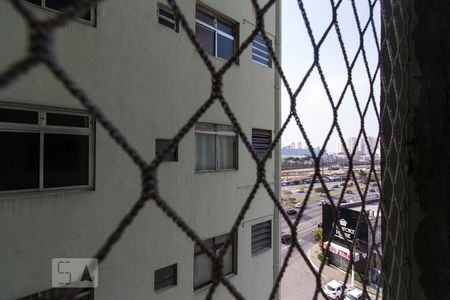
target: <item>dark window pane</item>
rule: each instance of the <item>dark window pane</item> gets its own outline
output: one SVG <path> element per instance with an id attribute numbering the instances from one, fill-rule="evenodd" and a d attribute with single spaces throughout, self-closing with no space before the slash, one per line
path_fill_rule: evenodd
<path id="1" fill-rule="evenodd" d="M 215 50 L 214 52 L 215 46 L 215 33 L 212 31 L 203 26 L 197 24 L 196 27 L 196 35 L 197 39 L 204 50 L 207 53 L 211 55 L 215 55 Z"/>
<path id="2" fill-rule="evenodd" d="M 46 0 L 45 5 L 49 8 L 60 11 L 62 10 L 69 5 L 70 5 L 76 2 L 75 0 Z M 80 18 L 89 21 L 91 20 L 91 14 L 89 10 L 86 14 L 78 16 Z"/>
<path id="3" fill-rule="evenodd" d="M 172 140 L 166 139 L 156 139 L 155 151 L 155 155 L 159 155 L 158 154 L 163 152 L 169 145 L 171 141 Z M 176 147 L 175 150 L 165 155 L 163 161 L 178 161 L 178 147 Z"/>
<path id="4" fill-rule="evenodd" d="M 233 55 L 234 51 L 234 41 L 222 35 L 218 34 L 217 37 L 218 41 L 217 42 L 217 57 L 227 60 Z"/>
<path id="5" fill-rule="evenodd" d="M 38 124 L 38 112 L 34 111 L 20 110 L 12 109 L 0 108 L 0 122 L 14 123 L 33 124 Z"/>
<path id="6" fill-rule="evenodd" d="M 27 189 L 37 189 L 39 186 L 39 144 L 40 138 L 39 133 L 0 132 L 0 191 L 5 191 Z"/>
<path id="7" fill-rule="evenodd" d="M 167 20 L 160 17 L 158 19 L 158 23 L 175 30 L 175 23 L 173 23 Z"/>
<path id="8" fill-rule="evenodd" d="M 174 21 L 175 19 L 175 15 L 171 12 L 161 8 L 159 8 L 159 15 L 162 16 L 163 16 L 170 19 Z"/>
<path id="9" fill-rule="evenodd" d="M 211 16 L 201 11 L 197 10 L 196 13 L 196 19 L 201 21 L 214 27 L 214 17 Z"/>
<path id="10" fill-rule="evenodd" d="M 217 29 L 218 29 L 232 36 L 233 36 L 233 30 L 232 26 L 231 26 L 220 21 L 218 21 L 217 24 Z"/>
<path id="11" fill-rule="evenodd" d="M 159 290 L 163 288 L 177 285 L 177 264 L 173 264 L 173 265 L 156 270 L 154 274 L 154 291 Z"/>
<path id="12" fill-rule="evenodd" d="M 89 117 L 87 116 L 74 115 L 64 114 L 51 113 L 47 113 L 46 120 L 47 125 L 56 126 L 76 127 L 89 128 Z"/>
<path id="13" fill-rule="evenodd" d="M 89 136 L 79 135 L 53 134 L 44 134 L 44 188 L 55 187 L 89 185 Z"/>
<path id="14" fill-rule="evenodd" d="M 26 0 L 26 2 L 32 3 L 37 5 L 41 5 L 42 1 L 43 0 Z"/>

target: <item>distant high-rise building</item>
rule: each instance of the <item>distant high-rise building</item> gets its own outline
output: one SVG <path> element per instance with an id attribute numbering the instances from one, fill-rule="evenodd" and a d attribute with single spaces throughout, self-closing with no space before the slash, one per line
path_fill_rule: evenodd
<path id="1" fill-rule="evenodd" d="M 292 142 L 291 145 L 291 149 L 295 149 L 295 142 Z"/>
<path id="2" fill-rule="evenodd" d="M 353 152 L 353 148 L 354 150 L 356 143 L 356 139 L 357 141 L 356 137 L 352 137 L 348 139 L 347 145 L 349 152 Z"/>
<path id="3" fill-rule="evenodd" d="M 370 150 L 373 152 L 375 148 L 376 144 L 376 138 L 374 137 L 368 137 L 369 147 L 370 145 Z"/>
<path id="4" fill-rule="evenodd" d="M 302 145 L 300 141 L 297 143 L 297 149 L 302 149 Z"/>
<path id="5" fill-rule="evenodd" d="M 365 155 L 367 152 L 367 147 L 365 139 L 362 137 L 361 136 L 359 143 L 359 148 L 360 154 Z"/>

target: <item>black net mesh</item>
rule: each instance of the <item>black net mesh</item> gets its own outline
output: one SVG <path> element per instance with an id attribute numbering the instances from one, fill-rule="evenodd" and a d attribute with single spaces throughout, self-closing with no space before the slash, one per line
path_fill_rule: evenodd
<path id="1" fill-rule="evenodd" d="M 63 13 L 44 19 L 37 18 L 28 4 L 19 0 L 10 0 L 14 7 L 26 22 L 29 30 L 29 48 L 26 56 L 0 72 L 0 89 L 4 89 L 37 65 L 46 66 L 54 76 L 97 120 L 140 170 L 142 179 L 140 197 L 107 238 L 104 244 L 94 256 L 100 263 L 106 259 L 112 248 L 121 238 L 148 201 L 153 201 L 165 215 L 175 223 L 213 262 L 213 279 L 206 298 L 212 299 L 219 284 L 223 284 L 234 298 L 244 299 L 243 295 L 222 273 L 223 258 L 235 235 L 258 190 L 265 189 L 292 233 L 293 240 L 282 262 L 271 292 L 267 297 L 271 299 L 276 298 L 292 252 L 298 251 L 315 277 L 314 298 L 325 297 L 321 277 L 325 263 L 324 259 L 317 272 L 297 239 L 296 229 L 300 222 L 317 180 L 323 188 L 335 217 L 332 230 L 344 233 L 339 220 L 339 208 L 344 199 L 347 183 L 354 182 L 358 196 L 362 199 L 362 207 L 358 220 L 357 233 L 362 222 L 368 224 L 369 235 L 375 240 L 379 221 L 383 223 L 383 244 L 373 243 L 368 251 L 367 270 L 374 259 L 382 260 L 382 254 L 387 251 L 392 256 L 385 260 L 392 263 L 384 265 L 375 290 L 370 294 L 371 298 L 381 298 L 381 285 L 389 291 L 388 295 L 394 299 L 401 285 L 407 283 L 402 267 L 403 257 L 407 251 L 407 245 L 403 242 L 408 232 L 400 218 L 400 210 L 404 208 L 404 199 L 388 199 L 382 200 L 373 223 L 364 205 L 370 184 L 361 184 L 354 169 L 354 159 L 359 143 L 365 144 L 370 157 L 367 181 L 373 181 L 381 193 L 383 185 L 393 186 L 406 184 L 399 167 L 399 155 L 401 142 L 395 138 L 402 135 L 402 121 L 397 112 L 404 89 L 402 62 L 404 54 L 400 52 L 400 46 L 405 40 L 407 19 L 405 9 L 400 1 L 360 0 L 330 0 L 327 6 L 331 12 L 330 21 L 323 32 L 314 32 L 308 12 L 302 0 L 298 0 L 298 8 L 309 39 L 303 42 L 311 45 L 313 57 L 306 72 L 297 74 L 300 79 L 298 86 L 292 86 L 285 75 L 276 50 L 264 30 L 266 13 L 275 7 L 277 0 L 270 0 L 261 6 L 257 0 L 249 0 L 255 11 L 255 28 L 249 36 L 245 37 L 229 60 L 217 69 L 196 38 L 196 34 L 175 0 L 166 1 L 179 20 L 180 31 L 187 36 L 210 73 L 212 84 L 210 95 L 172 139 L 168 146 L 151 161 L 146 161 L 89 95 L 79 86 L 56 60 L 53 39 L 56 31 L 76 16 L 84 16 L 100 1 L 92 0 L 71 1 L 72 4 L 63 7 Z M 180 142 L 204 113 L 218 101 L 254 161 L 257 174 L 257 179 L 241 210 L 229 232 L 228 238 L 218 253 L 212 252 L 188 223 L 181 218 L 175 209 L 168 204 L 158 190 L 157 170 L 166 155 L 170 155 Z M 222 92 L 224 75 L 250 45 L 257 35 L 261 35 L 269 51 L 275 69 L 290 100 L 290 108 L 286 118 L 282 120 L 280 129 L 273 138 L 266 155 L 256 154 L 252 147 L 251 139 L 245 134 Z M 295 124 L 311 154 L 314 170 L 311 183 L 306 191 L 304 203 L 295 219 L 291 219 L 284 210 L 276 193 L 266 178 L 265 169 L 269 157 L 279 144 L 288 124 Z M 332 112 L 332 122 L 320 150 L 315 151 L 300 116 L 299 95 L 309 80 L 318 80 Z M 333 134 L 337 135 L 349 164 L 345 179 L 345 185 L 337 200 L 333 201 L 321 171 L 321 164 L 324 152 Z M 321 53 L 326 42 L 331 36 L 336 39 L 340 50 L 335 57 L 343 62 L 346 79 L 337 96 L 330 91 L 329 81 L 321 63 Z M 353 117 L 359 120 L 360 125 L 355 145 L 351 148 L 346 142 L 340 125 L 339 110 L 346 96 L 352 99 L 355 110 Z M 339 18 L 344 2 L 354 22 L 354 33 L 358 42 L 357 49 L 350 54 L 344 41 Z M 383 137 L 378 136 L 375 143 L 369 141 L 365 126 L 369 111 L 373 112 Z M 375 156 L 380 147 L 385 160 L 398 162 L 386 168 L 382 179 L 376 171 Z M 345 279 L 347 284 L 352 267 L 356 267 L 354 253 L 355 244 L 347 239 L 343 233 L 346 246 L 349 250 L 350 260 Z M 381 108 L 380 102 L 379 83 L 380 66 L 378 58 L 374 64 L 368 57 L 367 51 L 376 51 L 376 58 L 380 55 L 383 48 L 383 72 L 381 80 Z M 361 63 L 365 74 L 355 79 L 353 70 L 357 63 Z M 368 97 L 359 95 L 356 81 L 365 83 Z M 363 278 L 363 292 L 368 296 L 368 281 Z M 368 13 L 362 19 L 359 9 L 362 5 Z M 383 278 L 385 268 L 389 268 L 390 278 Z M 66 298 L 74 298 L 74 294 L 67 293 Z M 329 242 L 324 251 L 330 251 Z"/>

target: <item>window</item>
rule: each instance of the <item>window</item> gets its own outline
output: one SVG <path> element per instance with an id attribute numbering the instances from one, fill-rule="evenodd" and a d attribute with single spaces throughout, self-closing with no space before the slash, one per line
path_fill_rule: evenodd
<path id="1" fill-rule="evenodd" d="M 224 125 L 219 125 L 204 123 L 196 123 L 195 128 L 196 158 L 196 163 L 195 167 L 197 171 L 231 170 L 237 169 L 237 137 L 232 126 Z"/>
<path id="2" fill-rule="evenodd" d="M 163 152 L 169 145 L 171 141 L 170 139 L 156 139 L 155 154 L 156 156 Z M 176 147 L 173 151 L 169 153 L 164 156 L 163 161 L 178 161 L 178 147 Z"/>
<path id="3" fill-rule="evenodd" d="M 271 248 L 271 222 L 270 220 L 257 224 L 253 225 L 251 228 L 251 244 L 252 254 L 254 255 L 269 249 Z"/>
<path id="4" fill-rule="evenodd" d="M 265 130 L 253 129 L 252 132 L 252 147 L 256 154 L 259 159 L 263 158 L 266 154 L 270 146 L 271 142 L 271 131 L 269 130 Z M 271 157 L 271 154 L 268 156 Z"/>
<path id="5" fill-rule="evenodd" d="M 255 62 L 262 64 L 266 66 L 271 67 L 272 64 L 271 59 L 269 52 L 269 50 L 262 36 L 261 35 L 257 35 L 254 39 L 252 43 L 252 60 Z"/>
<path id="6" fill-rule="evenodd" d="M 177 32 L 178 32 L 178 20 L 172 10 L 166 6 L 161 4 L 162 3 L 158 3 L 157 13 L 158 19 L 158 23 L 162 25 L 172 29 Z"/>
<path id="7" fill-rule="evenodd" d="M 63 111 L 41 108 L 29 108 L 5 105 L 0 107 L 0 194 L 15 191 L 40 191 L 57 188 L 80 187 L 93 187 L 93 139 L 94 138 L 92 117 L 88 113 Z"/>
<path id="8" fill-rule="evenodd" d="M 77 2 L 77 0 L 24 0 L 35 5 L 54 11 L 61 12 L 68 6 L 73 4 Z M 95 7 L 92 7 L 90 10 L 83 15 L 78 16 L 77 18 L 88 22 L 92 24 L 95 24 Z"/>
<path id="9" fill-rule="evenodd" d="M 235 53 L 235 26 L 231 25 L 231 23 L 210 14 L 202 10 L 197 8 L 196 13 L 196 36 L 201 46 L 202 46 L 206 53 L 227 60 Z"/>
<path id="10" fill-rule="evenodd" d="M 194 262 L 194 288 L 197 289 L 205 286 L 212 282 L 213 264 L 209 257 L 202 250 L 196 243 L 195 247 Z M 236 273 L 236 237 L 233 237 L 232 244 L 228 248 L 223 258 L 223 275 L 227 275 L 229 274 Z M 206 240 L 204 242 L 207 246 L 210 249 L 217 254 L 218 254 L 220 250 L 225 242 L 229 234 L 225 234 L 217 237 Z"/>
<path id="11" fill-rule="evenodd" d="M 178 285 L 177 284 L 177 264 L 174 264 L 169 266 L 159 269 L 154 272 L 154 290 L 156 291 L 169 287 Z"/>

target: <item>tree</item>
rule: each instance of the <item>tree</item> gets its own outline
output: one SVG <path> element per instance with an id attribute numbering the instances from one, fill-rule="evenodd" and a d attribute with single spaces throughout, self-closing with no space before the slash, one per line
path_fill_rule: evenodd
<path id="1" fill-rule="evenodd" d="M 323 232 L 322 228 L 317 228 L 319 229 L 313 230 L 313 237 L 316 242 L 321 242 L 323 237 Z"/>
<path id="2" fill-rule="evenodd" d="M 325 193 L 325 189 L 322 187 L 318 187 L 313 190 L 317 193 Z"/>

